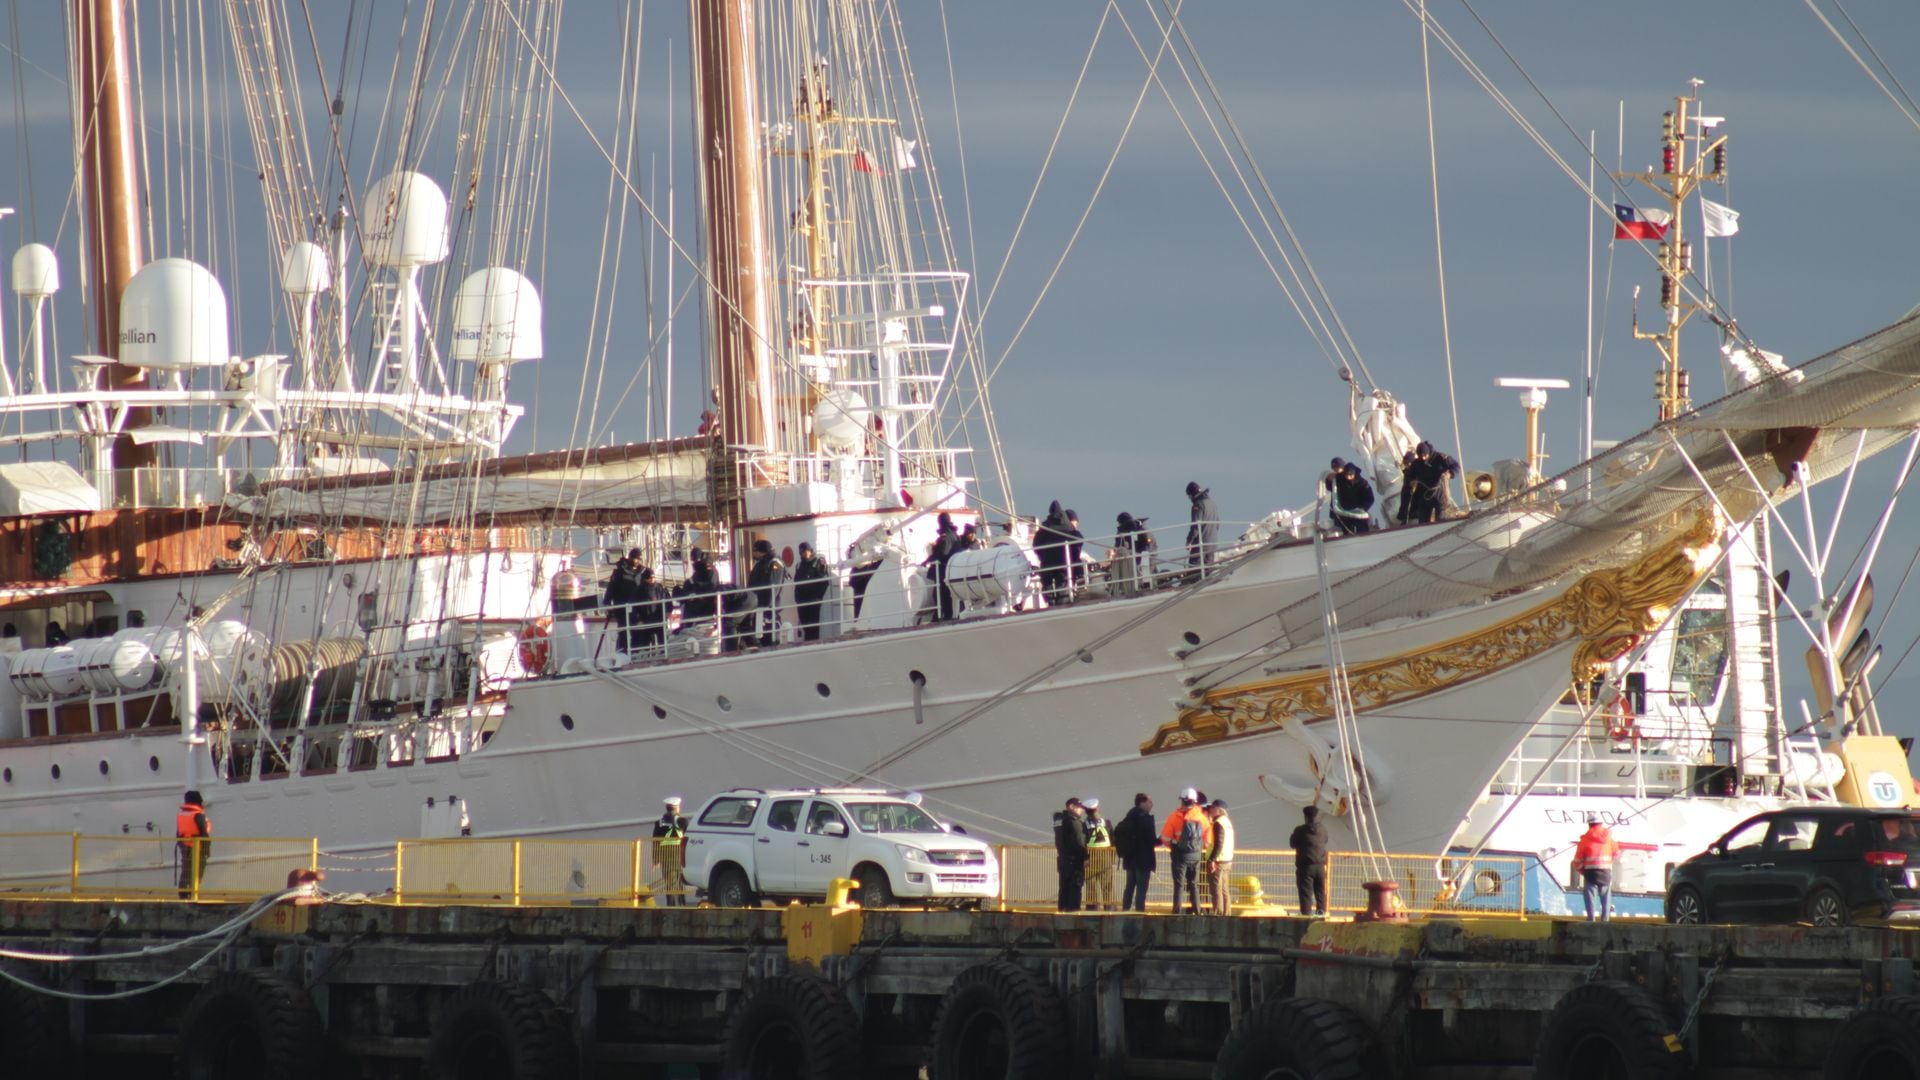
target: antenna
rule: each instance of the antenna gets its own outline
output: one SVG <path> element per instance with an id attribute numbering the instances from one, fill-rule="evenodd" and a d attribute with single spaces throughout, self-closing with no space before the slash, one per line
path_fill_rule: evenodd
<path id="1" fill-rule="evenodd" d="M 1570 389 L 1571 385 L 1566 379 L 1502 377 L 1495 380 L 1496 387 L 1521 389 L 1520 402 L 1526 416 L 1526 447 L 1527 480 L 1529 487 L 1541 481 L 1540 461 L 1546 456 L 1540 447 L 1539 416 L 1548 403 L 1548 390 Z"/>

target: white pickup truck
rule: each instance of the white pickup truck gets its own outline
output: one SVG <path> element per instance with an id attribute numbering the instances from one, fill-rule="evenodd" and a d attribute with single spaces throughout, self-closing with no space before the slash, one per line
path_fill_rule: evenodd
<path id="1" fill-rule="evenodd" d="M 897 899 L 971 907 L 999 896 L 999 864 L 989 844 L 949 832 L 915 803 L 894 792 L 860 789 L 767 790 L 742 788 L 715 795 L 692 818 L 685 841 L 685 879 L 720 907 L 756 906 L 762 899 L 825 898 L 834 878 L 850 878 L 859 883 L 855 899 L 868 908 L 893 906 Z"/>

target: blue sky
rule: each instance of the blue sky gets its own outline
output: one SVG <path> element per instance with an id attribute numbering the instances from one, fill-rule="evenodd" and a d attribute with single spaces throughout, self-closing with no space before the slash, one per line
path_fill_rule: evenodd
<path id="1" fill-rule="evenodd" d="M 1147 100 L 1083 233 L 992 387 L 1017 500 L 1028 513 L 1059 497 L 1098 532 L 1123 508 L 1167 526 L 1183 518 L 1186 480 L 1210 485 L 1225 517 L 1244 520 L 1308 501 L 1319 466 L 1346 447 L 1345 394 L 1222 201 L 1156 90 Z M 1920 135 L 1802 3 L 1621 0 L 1602 9 L 1529 0 L 1481 0 L 1477 10 L 1576 132 L 1597 131 L 1602 161 L 1613 163 L 1617 109 L 1624 101 L 1628 168 L 1655 160 L 1660 112 L 1697 76 L 1707 112 L 1728 117 L 1731 185 L 1711 196 L 1742 211 L 1742 233 L 1731 243 L 1732 309 L 1753 339 L 1797 362 L 1892 322 L 1920 301 L 1920 216 L 1914 207 Z M 1418 23 L 1399 0 L 1327 3 L 1189 0 L 1182 18 L 1376 379 L 1408 403 L 1423 435 L 1456 449 L 1443 363 Z M 928 119 L 921 151 L 940 168 L 956 229 L 971 227 L 981 291 L 998 287 L 980 341 L 998 360 L 1067 241 L 1145 78 L 1145 65 L 1111 16 L 1020 245 L 994 281 L 1103 10 L 1099 3 L 909 0 L 904 11 Z M 1520 413 L 1496 376 L 1578 377 L 1585 339 L 1586 216 L 1581 195 L 1436 45 L 1431 57 L 1459 427 L 1469 468 L 1520 453 Z M 549 357 L 515 392 L 535 409 L 522 438 L 543 443 L 573 429 L 593 271 L 580 237 L 598 243 L 607 174 L 579 131 L 562 119 L 546 292 Z M 4 56 L 10 168 L 0 200 L 23 211 L 0 225 L 0 247 L 48 236 L 58 222 L 66 142 L 63 90 L 40 70 L 60 67 L 60 6 L 21 3 L 19 52 L 37 67 Z M 1658 293 L 1648 258 L 1625 244 L 1611 254 L 1600 231 L 1597 287 L 1613 301 L 1599 309 L 1598 438 L 1625 438 L 1651 423 L 1653 354 L 1627 335 L 1631 287 Z M 642 84 L 660 89 L 640 120 L 650 169 L 686 159 L 686 128 L 666 126 L 668 87 L 685 104 L 685 41 L 685 4 L 648 3 Z M 561 79 L 594 125 L 611 128 L 618 5 L 573 4 Z M 1461 3 L 1443 0 L 1433 13 L 1566 158 L 1581 149 Z M 1920 91 L 1920 10 L 1908 0 L 1850 0 L 1845 9 L 1904 85 Z M 1574 465 L 1579 431 L 1576 395 L 1560 392 L 1546 414 L 1552 470 Z M 1904 511 L 1882 562 L 1883 596 L 1915 550 L 1920 524 Z M 1690 339 L 1696 402 L 1714 397 L 1720 383 L 1711 335 Z M 21 115 L 32 133 L 38 220 L 26 213 Z M 375 112 L 388 56 L 374 55 L 356 104 Z M 607 435 L 636 440 L 646 433 L 641 409 L 615 412 Z M 239 349 L 264 352 L 273 330 L 259 316 L 242 325 Z M 1920 629 L 1910 614 L 1891 623 L 1886 645 L 1897 656 Z M 1143 37 L 1152 27 L 1142 0 L 1115 7 Z M 225 273 L 242 309 L 256 271 Z M 692 189 L 681 187 L 679 228 L 693 236 Z M 679 356 L 692 357 L 698 319 L 681 323 Z M 320 30 L 330 66 L 339 49 L 323 10 Z M 961 129 L 954 130 L 943 6 Z M 677 434 L 698 409 L 681 398 Z M 961 135 L 970 205 L 961 206 Z M 1830 0 L 1818 6 L 1846 29 Z"/>

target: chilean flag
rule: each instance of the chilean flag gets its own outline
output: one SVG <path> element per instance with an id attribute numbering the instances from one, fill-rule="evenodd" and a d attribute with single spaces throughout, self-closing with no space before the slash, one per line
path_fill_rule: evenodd
<path id="1" fill-rule="evenodd" d="M 1663 238 L 1671 221 L 1671 215 L 1664 211 L 1655 209 L 1637 210 L 1630 206 L 1615 204 L 1617 221 L 1613 239 L 1658 240 Z"/>

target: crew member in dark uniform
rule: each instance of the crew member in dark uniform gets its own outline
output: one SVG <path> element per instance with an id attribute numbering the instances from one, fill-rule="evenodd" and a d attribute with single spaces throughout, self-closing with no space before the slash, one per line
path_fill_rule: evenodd
<path id="1" fill-rule="evenodd" d="M 638 569 L 635 604 L 630 610 L 628 629 L 636 649 L 662 646 L 671 606 L 670 598 L 666 590 L 656 582 L 653 568 L 641 565 Z"/>
<path id="2" fill-rule="evenodd" d="M 1089 860 L 1088 839 L 1081 800 L 1074 797 L 1067 800 L 1063 809 L 1054 814 L 1054 835 L 1056 847 L 1059 887 L 1057 909 L 1062 912 L 1081 911 L 1086 866 Z"/>
<path id="3" fill-rule="evenodd" d="M 928 557 L 922 564 L 928 571 L 936 596 L 936 621 L 945 621 L 954 617 L 954 603 L 947 579 L 947 564 L 959 549 L 959 536 L 948 513 L 942 511 L 938 516 L 938 529 Z"/>
<path id="4" fill-rule="evenodd" d="M 809 543 L 803 542 L 798 547 L 797 559 L 792 572 L 795 608 L 803 641 L 819 640 L 820 634 L 821 606 L 831 582 L 831 570 Z"/>
<path id="5" fill-rule="evenodd" d="M 1449 478 L 1459 476 L 1459 465 L 1456 459 L 1437 451 L 1428 440 L 1417 444 L 1409 471 L 1411 498 L 1408 502 L 1407 521 L 1417 523 L 1433 522 L 1439 520 L 1446 505 L 1450 502 Z"/>
<path id="6" fill-rule="evenodd" d="M 1371 486 L 1362 475 L 1358 464 L 1348 462 L 1336 480 L 1333 510 L 1334 522 L 1342 533 L 1350 535 L 1369 533 L 1371 526 L 1371 509 L 1376 499 Z"/>
<path id="7" fill-rule="evenodd" d="M 641 577 L 643 553 L 640 548 L 632 548 L 616 563 L 605 588 L 601 604 L 607 608 L 609 622 L 618 628 L 617 647 L 621 653 L 631 655 L 634 646 L 635 628 L 640 620 L 636 606 L 642 600 Z"/>
<path id="8" fill-rule="evenodd" d="M 1040 569 L 1039 576 L 1044 595 L 1049 605 L 1063 604 L 1070 599 L 1070 586 L 1067 568 L 1069 548 L 1074 538 L 1060 504 L 1056 499 L 1050 504 L 1048 516 L 1040 523 L 1034 539 L 1034 546 Z"/>

